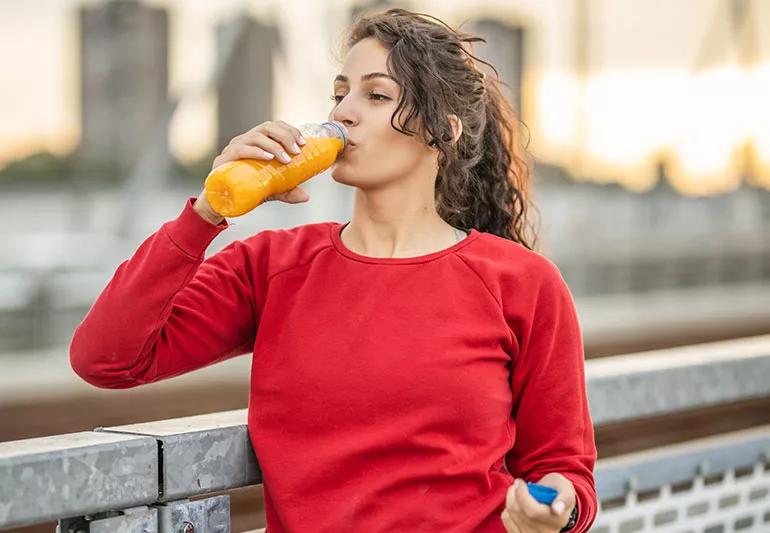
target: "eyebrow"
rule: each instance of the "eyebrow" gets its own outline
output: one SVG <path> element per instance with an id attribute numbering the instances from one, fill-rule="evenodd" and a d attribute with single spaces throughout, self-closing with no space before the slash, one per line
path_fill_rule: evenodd
<path id="1" fill-rule="evenodd" d="M 380 72 L 372 72 L 361 76 L 361 81 L 367 81 L 371 79 L 380 78 L 386 78 L 398 83 L 398 80 L 392 76 L 386 73 Z M 335 77 L 334 81 L 349 82 L 349 77 L 340 74 Z"/>

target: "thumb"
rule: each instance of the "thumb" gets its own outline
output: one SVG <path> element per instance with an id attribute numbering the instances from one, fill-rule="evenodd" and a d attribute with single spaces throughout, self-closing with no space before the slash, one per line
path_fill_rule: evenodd
<path id="1" fill-rule="evenodd" d="M 309 194 L 298 186 L 288 191 L 270 197 L 270 199 L 276 199 L 288 203 L 292 203 L 292 204 L 305 202 L 309 200 Z"/>
<path id="2" fill-rule="evenodd" d="M 552 506 L 551 506 L 553 510 L 557 515 L 561 515 L 565 511 L 566 507 L 566 504 L 563 500 L 557 499 L 552 503 Z"/>
<path id="3" fill-rule="evenodd" d="M 305 190 L 298 187 L 297 187 L 287 192 L 287 198 L 294 202 L 305 202 L 309 200 L 309 194 Z"/>

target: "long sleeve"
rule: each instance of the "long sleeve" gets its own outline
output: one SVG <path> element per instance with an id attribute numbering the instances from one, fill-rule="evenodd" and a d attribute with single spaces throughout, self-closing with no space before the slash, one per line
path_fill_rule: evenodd
<path id="1" fill-rule="evenodd" d="M 216 226 L 201 218 L 192 208 L 195 198 L 188 198 L 182 211 L 176 219 L 166 222 L 140 245 L 131 258 L 120 264 L 113 276 L 75 331 L 70 344 L 70 360 L 73 370 L 87 382 L 102 388 L 128 388 L 178 375 L 249 351 L 253 345 L 257 320 L 254 295 L 263 289 L 255 284 L 249 251 L 242 241 L 234 241 L 204 261 L 204 252 L 214 238 L 229 225 L 225 220 Z"/>
<path id="2" fill-rule="evenodd" d="M 572 532 L 579 533 L 588 531 L 596 516 L 597 502 L 593 472 L 597 456 L 593 427 L 587 400 L 583 344 L 577 315 L 571 293 L 556 266 L 545 260 L 543 272 L 538 281 L 533 280 L 534 306 L 528 325 L 520 333 L 518 354 L 514 358 L 511 382 L 513 397 L 513 415 L 515 426 L 515 445 L 506 456 L 506 463 L 512 475 L 537 483 L 545 474 L 553 472 L 562 474 L 572 482 L 576 491 L 579 519 Z"/>

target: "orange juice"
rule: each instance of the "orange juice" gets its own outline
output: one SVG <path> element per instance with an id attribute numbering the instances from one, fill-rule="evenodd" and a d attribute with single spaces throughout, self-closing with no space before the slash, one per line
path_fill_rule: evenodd
<path id="1" fill-rule="evenodd" d="M 300 148 L 300 153 L 292 156 L 291 162 L 285 164 L 275 160 L 266 161 L 250 159 L 231 161 L 214 168 L 205 180 L 205 187 L 207 198 L 213 210 L 225 217 L 240 216 L 255 208 L 272 195 L 288 191 L 330 167 L 345 146 L 346 136 L 343 132 L 339 138 L 331 127 L 333 136 L 327 137 L 303 135 L 307 143 Z"/>

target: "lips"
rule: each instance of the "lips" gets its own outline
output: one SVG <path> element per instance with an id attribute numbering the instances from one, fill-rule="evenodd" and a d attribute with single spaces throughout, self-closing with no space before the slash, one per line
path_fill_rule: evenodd
<path id="1" fill-rule="evenodd" d="M 348 152 L 353 149 L 357 147 L 356 143 L 348 142 L 344 148 L 343 151 L 343 153 Z"/>

